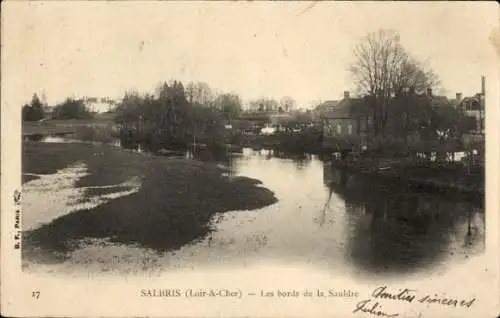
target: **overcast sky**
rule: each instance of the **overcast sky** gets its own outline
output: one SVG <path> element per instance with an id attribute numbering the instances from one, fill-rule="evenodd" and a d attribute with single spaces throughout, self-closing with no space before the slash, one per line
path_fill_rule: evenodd
<path id="1" fill-rule="evenodd" d="M 210 4 L 203 2 L 76 2 L 37 2 L 4 3 L 2 30 L 3 49 L 2 56 L 3 98 L 6 103 L 23 105 L 34 93 L 45 94 L 50 105 L 69 96 L 121 97 L 128 88 L 151 93 L 160 80 L 204 81 L 214 89 L 238 93 L 245 100 L 262 96 L 277 98 L 288 95 L 306 107 L 314 100 L 340 99 L 344 90 L 354 90 L 346 68 L 352 57 L 352 48 L 364 34 L 382 28 L 392 28 L 400 33 L 402 44 L 418 58 L 428 63 L 439 76 L 448 96 L 454 96 L 456 92 L 471 94 L 480 91 L 480 75 L 486 75 L 489 84 L 493 81 L 498 84 L 498 73 L 495 52 L 489 40 L 493 29 L 498 28 L 498 9 L 496 3 L 447 3 L 443 2 L 425 3 L 384 3 L 322 2 L 313 6 L 308 2 L 277 3 L 269 2 L 219 2 Z"/>

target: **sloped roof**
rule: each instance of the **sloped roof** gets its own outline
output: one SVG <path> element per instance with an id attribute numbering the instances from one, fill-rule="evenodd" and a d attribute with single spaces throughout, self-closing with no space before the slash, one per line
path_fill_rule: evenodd
<path id="1" fill-rule="evenodd" d="M 267 113 L 260 112 L 258 113 L 245 113 L 241 115 L 240 115 L 238 119 L 245 120 L 253 121 L 266 122 L 269 120 L 269 114 Z"/>
<path id="2" fill-rule="evenodd" d="M 340 101 L 336 101 L 330 100 L 332 101 L 326 101 L 316 106 L 312 111 L 313 114 L 320 115 L 320 116 L 328 110 L 328 109 L 333 107 L 337 105 Z"/>
<path id="3" fill-rule="evenodd" d="M 286 114 L 286 113 L 284 114 L 273 114 L 269 116 L 270 122 L 273 124 L 286 124 L 292 121 L 297 117 L 290 114 Z"/>
<path id="4" fill-rule="evenodd" d="M 477 94 L 474 96 L 470 96 L 463 98 L 459 104 L 458 103 L 457 108 L 464 110 L 466 109 L 466 105 L 476 103 L 478 103 L 478 107 L 480 108 L 481 102 L 480 96 L 478 96 Z"/>
<path id="5" fill-rule="evenodd" d="M 445 96 L 433 96 L 433 99 L 436 101 L 444 103 L 451 101 Z"/>
<path id="6" fill-rule="evenodd" d="M 371 114 L 370 109 L 366 100 L 362 98 L 350 98 L 337 101 L 328 101 L 319 106 L 326 108 L 323 117 L 328 118 L 349 118 L 355 115 L 367 115 Z"/>
<path id="7" fill-rule="evenodd" d="M 331 101 L 326 101 L 317 106 L 316 109 L 326 109 L 334 107 L 335 107 L 343 100 L 329 100 Z"/>

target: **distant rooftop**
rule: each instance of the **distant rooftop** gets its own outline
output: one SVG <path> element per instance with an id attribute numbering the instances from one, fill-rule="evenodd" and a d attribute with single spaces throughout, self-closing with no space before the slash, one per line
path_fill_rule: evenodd
<path id="1" fill-rule="evenodd" d="M 322 115 L 323 117 L 332 118 L 349 118 L 355 115 L 364 115 L 371 114 L 370 109 L 367 102 L 365 98 L 345 98 L 338 101 L 326 101 L 317 107 L 323 110 Z"/>

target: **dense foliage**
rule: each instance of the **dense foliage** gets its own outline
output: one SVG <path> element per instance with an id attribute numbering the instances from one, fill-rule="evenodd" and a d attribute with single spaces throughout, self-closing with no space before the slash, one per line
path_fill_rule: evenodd
<path id="1" fill-rule="evenodd" d="M 38 121 L 44 118 L 44 111 L 42 102 L 40 100 L 36 94 L 34 94 L 30 103 L 23 106 L 22 111 L 22 117 L 23 121 Z"/>
<path id="2" fill-rule="evenodd" d="M 380 30 L 366 35 L 354 49 L 353 53 L 355 58 L 354 62 L 350 66 L 350 71 L 354 82 L 360 94 L 369 97 L 373 120 L 373 131 L 374 135 L 384 134 L 390 122 L 389 110 L 394 96 L 398 97 L 409 91 L 421 94 L 436 86 L 439 81 L 433 71 L 424 67 L 424 65 L 412 57 L 401 44 L 399 34 L 391 30 Z"/>
<path id="3" fill-rule="evenodd" d="M 117 108 L 116 122 L 120 125 L 122 146 L 135 147 L 141 145 L 147 149 L 153 151 L 163 148 L 173 148 L 186 147 L 191 144 L 205 144 L 211 147 L 221 147 L 224 143 L 224 123 L 237 115 L 241 108 L 241 103 L 238 96 L 226 94 L 221 95 L 212 100 L 205 94 L 201 97 L 193 98 L 193 86 L 188 96 L 182 83 L 174 80 L 170 85 L 166 83 L 160 85 L 155 95 L 146 94 L 142 96 L 136 92 L 127 93 Z M 206 104 L 200 102 L 205 100 Z"/>
<path id="4" fill-rule="evenodd" d="M 367 140 L 369 147 L 380 152 L 396 154 L 407 154 L 411 152 L 432 152 L 443 153 L 457 151 L 462 148 L 463 136 L 472 132 L 476 129 L 476 118 L 468 117 L 458 105 L 458 101 L 453 101 L 441 96 L 435 96 L 433 90 L 439 85 L 439 80 L 435 73 L 413 57 L 401 44 L 399 34 L 391 30 L 381 30 L 367 34 L 354 49 L 354 60 L 350 66 L 351 75 L 359 94 L 364 97 L 363 102 L 366 107 L 365 115 L 370 117 L 371 121 Z"/>
<path id="5" fill-rule="evenodd" d="M 67 98 L 64 102 L 56 106 L 55 106 L 52 117 L 55 119 L 83 119 L 92 118 L 93 116 L 92 112 L 87 107 L 83 100 L 78 100 L 70 98 Z"/>

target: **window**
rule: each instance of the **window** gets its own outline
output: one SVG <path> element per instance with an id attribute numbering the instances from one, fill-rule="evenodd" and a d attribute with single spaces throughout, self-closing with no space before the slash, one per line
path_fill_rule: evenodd
<path id="1" fill-rule="evenodd" d="M 348 134 L 351 135 L 352 135 L 352 124 L 349 124 L 348 127 Z"/>
<path id="2" fill-rule="evenodd" d="M 337 125 L 337 134 L 341 134 L 342 132 L 342 127 L 339 123 L 339 125 Z"/>
<path id="3" fill-rule="evenodd" d="M 480 110 L 480 103 L 478 101 L 474 100 L 468 105 L 470 106 L 470 110 Z"/>
<path id="4" fill-rule="evenodd" d="M 332 127 L 330 122 L 329 121 L 325 121 L 324 126 L 324 134 L 327 136 L 332 135 Z"/>

